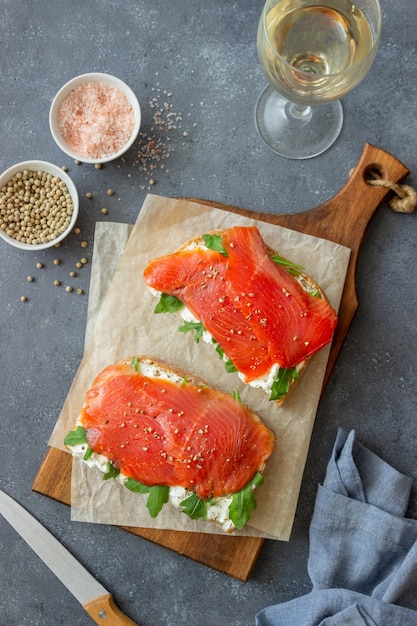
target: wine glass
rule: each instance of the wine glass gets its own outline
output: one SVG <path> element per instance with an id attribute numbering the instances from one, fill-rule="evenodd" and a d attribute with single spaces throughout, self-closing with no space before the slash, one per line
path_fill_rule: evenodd
<path id="1" fill-rule="evenodd" d="M 256 107 L 256 123 L 258 131 L 265 142 L 273 151 L 288 158 L 299 159 L 309 158 L 320 154 L 333 144 L 340 132 L 343 121 L 342 105 L 338 99 L 358 85 L 370 68 L 377 52 L 381 31 L 381 11 L 379 0 L 319 0 L 266 0 L 258 26 L 257 47 L 261 66 L 270 84 L 260 94 Z"/>

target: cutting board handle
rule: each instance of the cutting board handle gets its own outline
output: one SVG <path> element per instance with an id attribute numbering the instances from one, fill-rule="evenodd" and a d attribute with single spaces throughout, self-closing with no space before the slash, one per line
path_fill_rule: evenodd
<path id="1" fill-rule="evenodd" d="M 283 217 L 286 225 L 297 230 L 334 241 L 350 248 L 353 252 L 358 251 L 363 239 L 367 225 L 378 207 L 390 191 L 387 187 L 372 186 L 370 172 L 377 172 L 381 179 L 396 183 L 402 180 L 409 174 L 409 170 L 398 160 L 387 152 L 370 144 L 365 144 L 361 157 L 344 186 L 337 194 L 323 204 L 313 209 L 299 213 L 284 216 L 276 216 L 272 223 L 280 223 Z"/>

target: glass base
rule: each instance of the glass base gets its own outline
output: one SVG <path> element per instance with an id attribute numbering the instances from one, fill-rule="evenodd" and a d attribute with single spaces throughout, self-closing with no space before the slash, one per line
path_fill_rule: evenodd
<path id="1" fill-rule="evenodd" d="M 340 101 L 334 101 L 326 104 L 309 107 L 294 104 L 279 95 L 269 84 L 260 95 L 256 107 L 255 115 L 257 130 L 264 141 L 271 150 L 284 157 L 295 159 L 306 159 L 319 155 L 330 147 L 336 140 L 341 130 L 343 122 L 343 109 Z"/>

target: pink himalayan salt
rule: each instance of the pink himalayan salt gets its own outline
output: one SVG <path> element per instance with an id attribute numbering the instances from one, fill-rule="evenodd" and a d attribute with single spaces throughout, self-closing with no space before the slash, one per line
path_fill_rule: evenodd
<path id="1" fill-rule="evenodd" d="M 123 148 L 131 136 L 135 122 L 135 118 L 133 108 L 124 92 L 117 87 L 97 82 L 88 82 L 80 85 L 69 93 L 63 101 L 58 113 L 58 127 L 63 138 L 71 150 L 79 156 L 94 159 L 99 159 L 116 153 Z"/>

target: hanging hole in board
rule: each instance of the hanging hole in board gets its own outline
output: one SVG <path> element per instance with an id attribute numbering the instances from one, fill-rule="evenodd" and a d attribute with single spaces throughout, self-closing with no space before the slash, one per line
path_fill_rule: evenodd
<path id="1" fill-rule="evenodd" d="M 384 177 L 383 175 L 381 166 L 380 166 L 376 164 L 372 164 L 374 165 L 369 165 L 366 169 L 364 173 L 364 178 L 365 182 L 369 185 L 371 185 L 373 181 L 383 179 Z"/>

